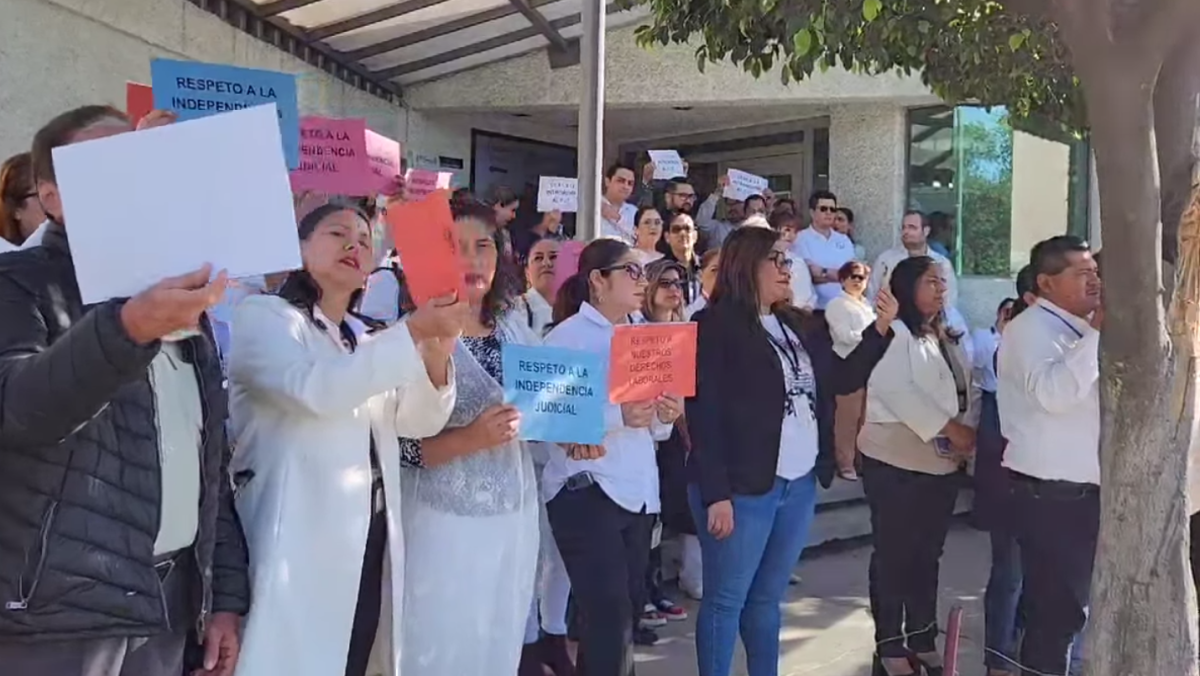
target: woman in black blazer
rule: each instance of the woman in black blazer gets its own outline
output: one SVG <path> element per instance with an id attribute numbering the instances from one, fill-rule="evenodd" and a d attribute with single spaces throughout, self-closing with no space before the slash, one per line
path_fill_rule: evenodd
<path id="1" fill-rule="evenodd" d="M 697 395 L 687 403 L 687 417 L 693 450 L 688 459 L 689 500 L 701 539 L 704 594 L 696 625 L 699 676 L 728 676 L 739 632 L 745 645 L 749 676 L 775 676 L 778 670 L 781 603 L 791 573 L 805 545 L 815 505 L 817 481 L 827 487 L 833 478 L 834 352 L 825 324 L 789 306 L 791 259 L 775 231 L 759 228 L 735 229 L 722 246 L 716 284 L 707 308 L 698 314 Z M 865 373 L 851 373 L 856 363 L 868 370 L 888 346 L 891 317 L 883 317 L 864 332 L 864 340 L 838 371 L 865 382 Z"/>

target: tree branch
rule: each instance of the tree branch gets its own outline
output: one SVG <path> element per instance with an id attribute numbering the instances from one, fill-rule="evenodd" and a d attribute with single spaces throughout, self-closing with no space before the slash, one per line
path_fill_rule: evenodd
<path id="1" fill-rule="evenodd" d="M 1181 40 L 1195 41 L 1195 32 L 1200 29 L 1200 0 L 1143 0 L 1140 21 L 1131 38 L 1140 49 L 1156 55 L 1159 61 L 1167 59 Z"/>

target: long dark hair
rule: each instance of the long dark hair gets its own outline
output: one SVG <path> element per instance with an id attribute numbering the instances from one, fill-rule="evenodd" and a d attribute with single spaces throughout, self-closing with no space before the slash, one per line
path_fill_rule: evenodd
<path id="1" fill-rule="evenodd" d="M 726 239 L 722 245 L 715 284 L 707 305 L 714 309 L 725 308 L 744 317 L 748 321 L 757 322 L 760 312 L 758 273 L 759 265 L 768 258 L 780 234 L 768 228 L 736 228 Z"/>
<path id="2" fill-rule="evenodd" d="M 496 270 L 489 289 L 482 300 L 479 321 L 485 326 L 494 328 L 496 320 L 512 307 L 515 298 L 522 293 L 522 277 L 515 261 L 505 253 L 503 233 L 497 226 L 494 209 L 490 205 L 473 199 L 468 198 L 451 202 L 451 210 L 454 220 L 475 220 L 484 224 L 492 240 L 497 252 Z"/>
<path id="3" fill-rule="evenodd" d="M 918 308 L 916 304 L 916 290 L 922 276 L 931 269 L 937 269 L 938 263 L 930 256 L 912 256 L 903 260 L 894 268 L 890 278 L 889 287 L 898 304 L 897 318 L 916 336 L 939 335 L 945 330 L 945 321 L 944 312 L 937 313 L 931 318 L 927 319 Z M 946 334 L 953 340 L 957 340 L 962 335 L 946 330 Z"/>
<path id="4" fill-rule="evenodd" d="M 275 294 L 299 309 L 312 321 L 320 325 L 314 314 L 314 309 L 320 301 L 322 291 L 318 283 L 306 269 L 291 271 Z M 365 222 L 370 222 L 365 213 L 355 207 L 340 203 L 326 203 L 312 210 L 301 219 L 298 225 L 298 234 L 301 241 L 308 241 L 322 220 L 331 215 L 345 211 L 350 211 Z M 369 328 L 378 328 L 377 322 L 364 317 L 355 312 L 362 294 L 362 289 L 358 289 L 352 295 L 346 312 L 365 323 Z M 339 328 L 343 337 L 353 348 L 357 342 L 353 332 L 344 321 Z"/>
<path id="5" fill-rule="evenodd" d="M 580 254 L 577 272 L 567 279 L 558 291 L 553 308 L 552 320 L 554 324 L 559 324 L 577 313 L 583 303 L 591 299 L 590 274 L 594 271 L 600 271 L 605 275 L 609 274 L 609 268 L 617 264 L 620 259 L 628 254 L 631 249 L 630 245 L 620 240 L 605 238 L 593 241 L 584 247 Z"/>

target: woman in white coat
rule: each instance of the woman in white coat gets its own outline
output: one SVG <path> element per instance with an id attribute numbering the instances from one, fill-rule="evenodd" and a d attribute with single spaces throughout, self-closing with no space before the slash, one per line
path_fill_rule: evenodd
<path id="1" fill-rule="evenodd" d="M 463 264 L 465 288 L 471 310 L 454 353 L 457 401 L 446 425 L 423 435 L 407 434 L 399 441 L 407 467 L 403 472 L 404 528 L 407 549 L 402 662 L 405 676 L 508 676 L 517 672 L 526 619 L 531 603 L 539 547 L 538 496 L 532 458 L 519 438 L 519 413 L 505 402 L 501 354 L 505 345 L 541 343 L 526 324 L 524 313 L 511 310 L 519 287 L 514 275 L 499 264 L 503 245 L 488 205 L 465 201 L 452 205 Z"/>
<path id="2" fill-rule="evenodd" d="M 246 620 L 237 676 L 364 676 L 370 656 L 375 657 L 370 673 L 398 676 L 404 550 L 399 521 L 399 435 L 432 434 L 444 424 L 456 399 L 449 352 L 461 327 L 462 304 L 423 307 L 397 325 L 369 336 L 349 312 L 372 264 L 371 235 L 366 216 L 352 207 L 325 205 L 304 216 L 299 226 L 304 269 L 290 274 L 277 294 L 249 297 L 235 309 L 230 359 L 231 417 L 237 441 L 231 468 L 236 485 L 236 503 L 249 545 L 253 606 Z"/>

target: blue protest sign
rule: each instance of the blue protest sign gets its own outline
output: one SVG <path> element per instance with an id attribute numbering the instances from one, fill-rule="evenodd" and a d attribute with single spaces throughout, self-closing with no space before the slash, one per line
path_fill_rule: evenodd
<path id="1" fill-rule="evenodd" d="M 560 348 L 505 345 L 502 354 L 505 400 L 521 412 L 521 439 L 562 443 L 600 444 L 604 437 L 604 412 L 607 405 L 607 366 L 603 355 Z"/>
<path id="2" fill-rule="evenodd" d="M 294 75 L 283 73 L 224 65 L 162 59 L 155 59 L 151 64 L 154 109 L 174 111 L 182 121 L 255 106 L 273 103 L 277 106 L 286 162 L 289 170 L 299 166 L 299 117 L 296 80 Z"/>

